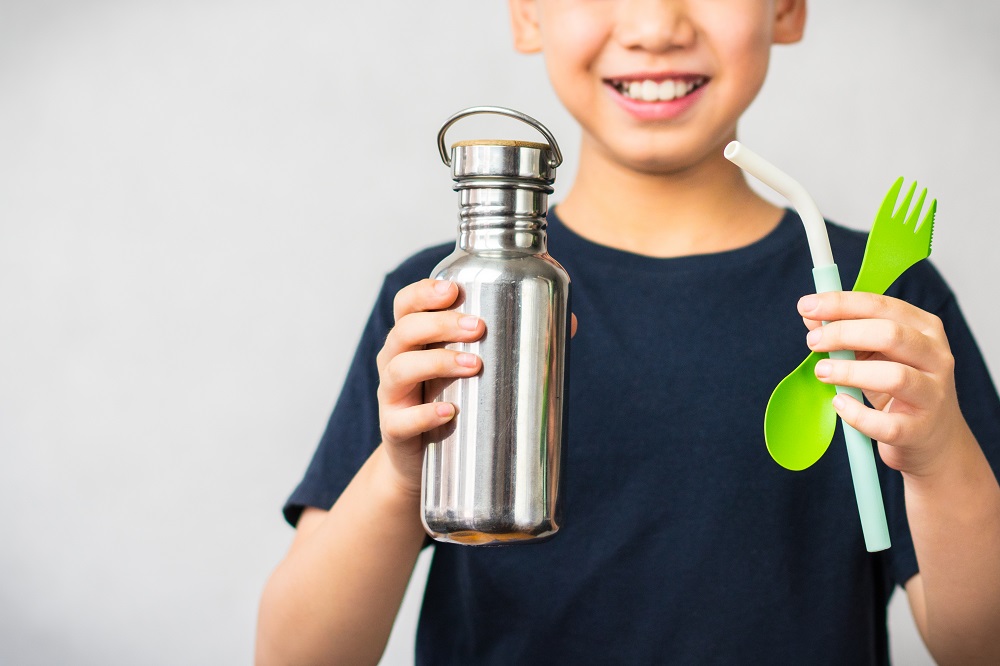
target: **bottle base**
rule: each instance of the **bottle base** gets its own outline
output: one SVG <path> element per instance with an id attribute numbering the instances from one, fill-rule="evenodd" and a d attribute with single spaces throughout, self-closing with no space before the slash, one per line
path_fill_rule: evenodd
<path id="1" fill-rule="evenodd" d="M 547 540 L 556 534 L 561 527 L 555 521 L 547 520 L 535 524 L 504 520 L 482 520 L 473 522 L 457 520 L 429 520 L 423 515 L 422 523 L 426 532 L 437 541 L 472 546 L 497 546 L 539 542 Z"/>
<path id="2" fill-rule="evenodd" d="M 471 546 L 507 546 L 546 541 L 556 534 L 558 528 L 542 533 L 520 532 L 488 533 L 475 530 L 462 530 L 443 533 L 428 531 L 431 537 L 440 542 Z"/>

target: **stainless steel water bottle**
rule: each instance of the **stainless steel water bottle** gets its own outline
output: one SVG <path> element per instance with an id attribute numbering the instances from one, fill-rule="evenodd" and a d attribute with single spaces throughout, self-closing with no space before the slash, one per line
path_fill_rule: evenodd
<path id="1" fill-rule="evenodd" d="M 451 423 L 429 434 L 424 460 L 422 486 L 423 523 L 428 533 L 439 541 L 473 545 L 520 543 L 547 538 L 560 529 L 562 508 L 561 487 L 566 407 L 566 375 L 569 335 L 569 276 L 547 252 L 546 218 L 547 198 L 562 158 L 556 140 L 544 126 L 522 113 L 499 107 L 474 107 L 455 114 L 442 126 L 437 139 L 443 162 L 451 167 L 459 200 L 458 238 L 455 250 L 436 267 L 430 277 L 456 282 L 461 292 L 454 309 L 483 319 L 487 331 L 478 342 L 446 345 L 452 349 L 476 354 L 482 358 L 483 368 L 477 376 L 454 380 L 426 400 L 454 402 L 458 411 Z M 516 118 L 539 130 L 549 143 L 498 140 L 463 141 L 446 149 L 444 134 L 459 119 L 484 112 Z"/>

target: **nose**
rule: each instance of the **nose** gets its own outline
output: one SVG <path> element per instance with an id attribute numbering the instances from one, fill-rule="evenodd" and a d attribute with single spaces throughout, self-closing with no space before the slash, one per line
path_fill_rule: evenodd
<path id="1" fill-rule="evenodd" d="M 619 5 L 615 33 L 618 42 L 624 47 L 655 52 L 662 52 L 691 45 L 695 36 L 695 30 L 687 11 L 685 0 L 623 0 Z"/>

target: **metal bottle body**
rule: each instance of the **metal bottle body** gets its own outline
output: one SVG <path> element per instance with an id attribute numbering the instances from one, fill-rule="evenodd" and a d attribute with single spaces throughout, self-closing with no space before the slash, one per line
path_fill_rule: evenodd
<path id="1" fill-rule="evenodd" d="M 455 310 L 482 318 L 487 332 L 478 342 L 446 345 L 453 349 L 478 354 L 484 365 L 478 376 L 452 381 L 434 399 L 456 404 L 458 414 L 447 426 L 431 434 L 424 460 L 422 495 L 424 527 L 438 540 L 479 545 L 537 540 L 552 536 L 560 527 L 562 508 L 560 485 L 563 458 L 562 447 L 565 410 L 564 388 L 569 329 L 569 279 L 564 269 L 546 252 L 545 229 L 496 228 L 464 233 L 454 253 L 436 267 L 431 277 L 457 282 L 461 292 Z"/>
<path id="2" fill-rule="evenodd" d="M 456 404 L 457 414 L 448 424 L 427 435 L 422 482 L 422 518 L 425 529 L 437 540 L 468 545 L 519 543 L 548 538 L 560 528 L 563 507 L 561 485 L 566 408 L 565 389 L 569 334 L 569 275 L 547 252 L 546 227 L 547 200 L 561 156 L 552 136 L 536 121 L 515 111 L 483 106 L 457 114 L 440 130 L 439 146 L 444 162 L 453 168 L 454 188 L 459 194 L 459 232 L 455 251 L 435 268 L 431 277 L 456 282 L 461 292 L 453 309 L 479 317 L 485 324 L 485 334 L 476 342 L 448 344 L 448 348 L 473 353 L 482 358 L 482 370 L 475 377 L 424 383 L 425 399 Z M 454 144 L 450 160 L 444 147 L 444 132 L 455 119 L 479 112 L 508 114 L 530 123 L 551 140 L 549 144 L 508 141 L 476 141 Z"/>

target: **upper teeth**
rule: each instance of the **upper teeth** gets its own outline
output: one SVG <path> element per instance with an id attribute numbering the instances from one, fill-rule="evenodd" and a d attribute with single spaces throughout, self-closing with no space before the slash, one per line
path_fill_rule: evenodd
<path id="1" fill-rule="evenodd" d="M 701 85 L 702 81 L 669 80 L 659 82 L 651 80 L 625 82 L 621 81 L 613 83 L 617 90 L 626 96 L 635 99 L 649 102 L 674 100 L 685 96 Z"/>

